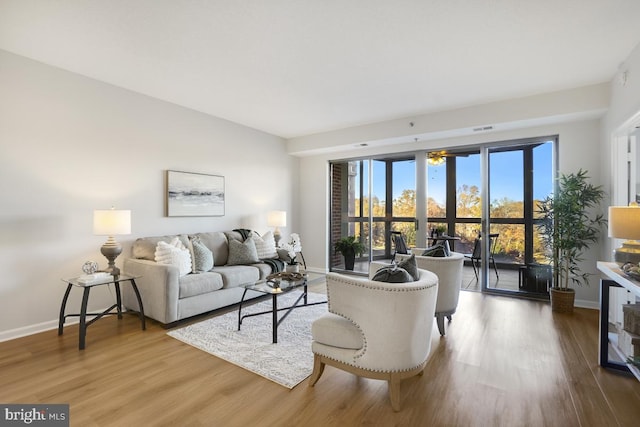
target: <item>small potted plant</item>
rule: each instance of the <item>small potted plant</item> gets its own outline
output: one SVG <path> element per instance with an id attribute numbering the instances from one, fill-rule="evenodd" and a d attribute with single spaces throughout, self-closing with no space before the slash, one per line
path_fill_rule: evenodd
<path id="1" fill-rule="evenodd" d="M 602 213 L 597 212 L 600 203 L 604 197 L 604 192 L 600 186 L 595 186 L 588 182 L 587 172 L 581 169 L 576 173 L 560 176 L 555 195 L 550 195 L 540 202 L 537 210 L 540 220 L 538 226 L 543 243 L 551 255 L 551 267 L 553 271 L 554 283 L 550 290 L 552 310 L 562 312 L 572 312 L 575 298 L 575 290 L 569 287 L 570 282 L 577 285 L 588 284 L 588 273 L 582 273 L 579 264 L 582 260 L 582 255 L 589 244 L 598 242 L 601 228 L 607 224 Z"/>
<path id="2" fill-rule="evenodd" d="M 281 249 L 286 250 L 288 259 L 286 269 L 287 272 L 299 272 L 299 264 L 297 258 L 298 253 L 301 253 L 302 249 L 300 238 L 297 233 L 292 233 L 289 242 L 281 245 Z"/>
<path id="3" fill-rule="evenodd" d="M 339 252 L 343 255 L 345 262 L 345 270 L 354 270 L 355 260 L 356 255 L 361 255 L 366 249 L 363 243 L 362 243 L 354 236 L 346 236 L 348 237 L 343 237 L 335 243 L 334 248 L 336 253 Z"/>

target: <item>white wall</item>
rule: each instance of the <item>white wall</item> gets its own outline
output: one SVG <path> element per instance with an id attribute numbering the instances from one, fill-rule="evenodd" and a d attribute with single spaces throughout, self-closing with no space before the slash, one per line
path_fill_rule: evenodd
<path id="1" fill-rule="evenodd" d="M 595 119 L 562 124 L 557 124 L 465 137 L 398 145 L 391 147 L 383 147 L 354 150 L 302 158 L 300 165 L 301 173 L 300 212 L 300 231 L 305 240 L 314 242 L 313 246 L 305 245 L 305 255 L 308 265 L 313 268 L 328 268 L 328 261 L 328 198 L 329 189 L 328 160 L 375 155 L 392 152 L 401 152 L 425 149 L 435 149 L 539 136 L 559 135 L 559 167 L 562 172 L 574 172 L 581 168 L 588 170 L 594 184 L 603 185 L 601 178 L 601 160 L 599 156 L 600 134 L 600 119 Z M 597 276 L 589 286 L 576 289 L 576 306 L 597 307 L 598 295 Z M 583 265 L 583 271 L 597 274 L 596 264 L 600 251 L 597 246 L 586 255 Z"/>
<path id="2" fill-rule="evenodd" d="M 132 235 L 119 238 L 126 248 L 116 263 L 120 266 L 130 251 L 130 244 L 135 237 L 248 227 L 266 231 L 266 212 L 273 209 L 288 210 L 290 223 L 283 233 L 295 228 L 295 213 L 291 195 L 297 192 L 298 160 L 286 154 L 284 140 L 274 136 L 48 66 L 4 51 L 0 52 L 0 233 L 0 340 L 55 326 L 65 285 L 59 279 L 80 274 L 83 261 L 95 260 L 105 267 L 106 261 L 98 250 L 107 238 L 92 235 L 92 213 L 94 209 L 114 207 L 132 210 Z M 167 169 L 223 175 L 226 183 L 226 214 L 221 217 L 169 218 L 164 216 L 164 174 Z M 112 297 L 103 286 L 91 292 L 90 310 L 111 305 Z M 69 309 L 79 308 L 80 291 L 72 293 Z"/>

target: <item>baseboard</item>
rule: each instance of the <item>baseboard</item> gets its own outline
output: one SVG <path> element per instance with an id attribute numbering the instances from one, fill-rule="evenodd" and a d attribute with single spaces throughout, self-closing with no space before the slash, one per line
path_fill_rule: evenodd
<path id="1" fill-rule="evenodd" d="M 36 324 L 14 329 L 0 332 L 0 342 L 7 341 L 47 331 L 57 329 L 59 320 L 57 319 Z M 79 323 L 79 318 L 74 316 L 75 317 L 69 317 L 65 322 L 65 327 Z M 98 310 L 98 312 L 106 310 L 106 308 Z M 123 307 L 123 312 L 126 312 L 126 308 Z"/>
<path id="2" fill-rule="evenodd" d="M 53 320 L 41 323 L 27 326 L 6 331 L 0 332 L 0 342 L 6 341 L 51 330 L 53 329 L 57 329 L 58 325 L 58 320 Z M 64 324 L 67 325 L 73 323 L 79 323 L 75 320 Z"/>
<path id="3" fill-rule="evenodd" d="M 600 309 L 599 304 L 600 303 L 588 300 L 578 300 L 577 298 L 574 302 L 574 307 L 584 308 L 591 309 L 599 310 Z"/>

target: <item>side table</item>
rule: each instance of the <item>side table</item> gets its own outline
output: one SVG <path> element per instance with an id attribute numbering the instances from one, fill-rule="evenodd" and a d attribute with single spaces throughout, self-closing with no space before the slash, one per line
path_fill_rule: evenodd
<path id="1" fill-rule="evenodd" d="M 120 287 L 120 283 L 125 282 L 129 282 L 135 292 L 139 306 L 139 310 L 137 313 L 140 319 L 142 330 L 146 329 L 143 305 L 141 297 L 135 281 L 137 277 L 122 275 L 118 276 L 112 276 L 95 282 L 85 283 L 81 282 L 78 277 L 69 279 L 61 279 L 68 285 L 62 301 L 59 318 L 58 335 L 63 335 L 63 326 L 67 317 L 77 316 L 80 320 L 79 329 L 79 350 L 83 350 L 85 346 L 86 331 L 87 327 L 106 315 L 118 314 L 118 319 L 122 319 L 122 304 Z M 116 303 L 102 312 L 98 313 L 87 313 L 87 307 L 90 291 L 93 287 L 114 284 L 116 293 Z M 65 314 L 66 306 L 70 292 L 73 287 L 83 288 L 83 293 L 80 314 Z M 96 316 L 87 321 L 86 316 Z M 116 308 L 116 312 L 112 311 Z"/>

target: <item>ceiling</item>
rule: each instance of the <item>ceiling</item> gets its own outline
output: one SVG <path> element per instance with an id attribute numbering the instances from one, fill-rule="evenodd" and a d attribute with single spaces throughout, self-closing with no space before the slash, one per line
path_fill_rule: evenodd
<path id="1" fill-rule="evenodd" d="M 131 90 L 287 138 L 297 137 L 365 124 L 600 83 L 610 81 L 640 39 L 640 0 L 392 0 L 161 0 L 0 0 L 0 49 Z"/>

